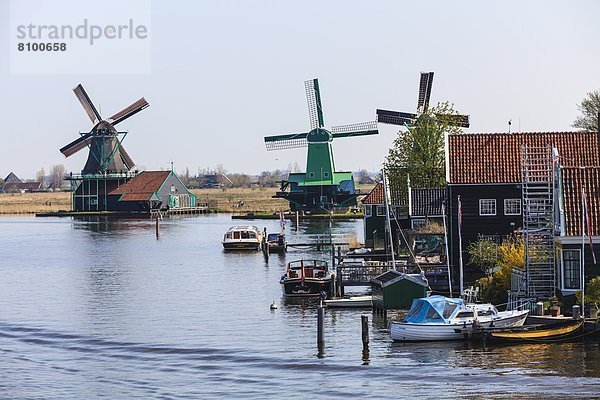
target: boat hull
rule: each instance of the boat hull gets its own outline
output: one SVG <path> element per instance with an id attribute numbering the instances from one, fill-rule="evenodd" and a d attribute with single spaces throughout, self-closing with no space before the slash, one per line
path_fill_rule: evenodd
<path id="1" fill-rule="evenodd" d="M 551 325 L 525 326 L 502 329 L 495 329 L 484 331 L 485 339 L 496 342 L 531 341 L 539 342 L 548 341 L 552 341 L 568 339 L 578 335 L 583 330 L 584 320 L 578 321 L 573 320 Z"/>
<path id="2" fill-rule="evenodd" d="M 300 278 L 286 279 L 280 281 L 282 287 L 284 297 L 310 297 L 319 296 L 321 292 L 325 292 L 329 298 L 333 291 L 333 277 L 323 279 L 305 278 L 303 283 Z"/>
<path id="3" fill-rule="evenodd" d="M 325 300 L 325 305 L 329 308 L 347 308 L 351 307 L 360 308 L 372 308 L 372 296 L 357 296 L 353 297 L 340 299 Z"/>
<path id="4" fill-rule="evenodd" d="M 223 242 L 223 246 L 225 250 L 241 250 L 256 251 L 260 250 L 261 246 L 262 245 L 258 242 Z"/>
<path id="5" fill-rule="evenodd" d="M 437 341 L 460 340 L 469 339 L 472 335 L 473 331 L 472 329 L 473 325 L 472 321 L 443 324 L 432 324 L 428 323 L 420 324 L 416 323 L 391 321 L 390 325 L 390 335 L 392 340 L 402 342 L 425 341 Z M 478 326 L 483 327 L 489 327 L 492 325 L 498 327 L 505 327 L 522 326 L 527 316 L 527 312 L 515 312 L 514 315 L 504 317 L 493 320 L 478 320 Z"/>

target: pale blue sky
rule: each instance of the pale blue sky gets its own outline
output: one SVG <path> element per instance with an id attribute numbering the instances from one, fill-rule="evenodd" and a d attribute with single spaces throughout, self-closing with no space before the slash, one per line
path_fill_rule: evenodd
<path id="1" fill-rule="evenodd" d="M 124 145 L 134 160 L 148 169 L 168 168 L 172 159 L 178 172 L 188 166 L 192 172 L 221 163 L 230 172 L 258 173 L 264 170 L 283 169 L 295 161 L 304 169 L 305 150 L 266 152 L 262 138 L 267 135 L 308 131 L 309 125 L 303 81 L 317 76 L 320 81 L 326 126 L 374 120 L 376 107 L 415 112 L 420 71 L 435 71 L 431 103 L 447 100 L 455 104 L 456 109 L 471 116 L 471 128 L 466 132 L 504 132 L 510 118 L 516 131 L 567 131 L 578 113 L 576 104 L 591 90 L 600 89 L 600 2 L 596 1 L 287 1 L 152 1 L 151 52 L 151 73 L 138 75 L 10 75 L 7 28 L 0 35 L 0 103 L 1 131 L 0 174 L 3 178 L 10 170 L 22 177 L 34 177 L 38 169 L 63 162 L 68 170 L 79 171 L 85 163 L 86 151 L 65 160 L 58 149 L 77 137 L 77 131 L 89 130 L 91 125 L 71 89 L 81 82 L 106 117 L 143 95 L 152 106 L 118 126 L 130 131 Z M 338 170 L 378 169 L 398 129 L 380 124 L 380 136 L 335 140 L 334 153 Z M 0 2 L 0 27 L 8 24 L 9 2 Z M 102 3 L 89 1 L 90 13 Z"/>

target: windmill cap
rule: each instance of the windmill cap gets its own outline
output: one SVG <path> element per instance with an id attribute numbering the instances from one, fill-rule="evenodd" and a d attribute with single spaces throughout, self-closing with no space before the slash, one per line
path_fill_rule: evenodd
<path id="1" fill-rule="evenodd" d="M 332 141 L 333 137 L 333 135 L 327 130 L 323 128 L 317 128 L 310 131 L 306 138 L 309 143 L 320 142 L 327 142 Z"/>

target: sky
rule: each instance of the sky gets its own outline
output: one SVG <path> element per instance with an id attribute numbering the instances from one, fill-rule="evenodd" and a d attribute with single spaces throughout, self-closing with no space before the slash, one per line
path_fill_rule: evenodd
<path id="1" fill-rule="evenodd" d="M 578 112 L 577 105 L 589 91 L 600 89 L 600 38 L 600 1 L 341 1 L 148 1 L 151 19 L 149 56 L 139 73 L 128 71 L 53 73 L 13 73 L 9 53 L 13 31 L 0 28 L 0 178 L 12 171 L 22 178 L 34 178 L 40 167 L 49 171 L 54 164 L 64 164 L 67 171 L 80 172 L 88 156 L 85 150 L 65 159 L 58 149 L 91 128 L 91 123 L 71 90 L 81 82 L 103 115 L 110 115 L 143 96 L 151 106 L 118 126 L 129 132 L 123 144 L 138 166 L 148 170 L 169 168 L 172 161 L 177 171 L 188 169 L 193 173 L 222 164 L 227 171 L 257 174 L 266 170 L 285 169 L 296 162 L 303 170 L 306 163 L 306 149 L 266 152 L 263 136 L 308 131 L 310 127 L 303 82 L 318 76 L 326 126 L 374 120 L 376 108 L 415 112 L 420 71 L 435 71 L 431 102 L 450 101 L 459 112 L 471 115 L 471 127 L 464 132 L 506 132 L 512 119 L 512 131 L 568 131 Z M 378 136 L 336 139 L 333 143 L 336 170 L 379 170 L 399 128 L 380 124 Z M 110 4 L 105 8 L 97 1 L 81 2 L 85 15 L 111 15 Z M 0 27 L 8 26 L 14 2 L 0 0 Z M 33 22 L 44 16 L 32 8 Z"/>

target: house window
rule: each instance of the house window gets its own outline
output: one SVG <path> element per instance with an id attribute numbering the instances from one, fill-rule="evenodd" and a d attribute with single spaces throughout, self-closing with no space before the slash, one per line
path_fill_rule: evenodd
<path id="1" fill-rule="evenodd" d="M 385 216 L 385 206 L 381 205 L 377 205 L 376 208 L 377 206 L 376 210 L 377 216 Z"/>
<path id="2" fill-rule="evenodd" d="M 411 228 L 414 229 L 424 226 L 425 226 L 425 219 L 414 219 L 412 220 L 411 221 Z"/>
<path id="3" fill-rule="evenodd" d="M 502 239 L 500 235 L 496 234 L 480 234 L 479 236 L 479 240 L 488 240 L 498 245 L 499 245 L 502 243 Z"/>
<path id="4" fill-rule="evenodd" d="M 329 178 L 329 172 L 324 172 L 323 174 L 324 178 Z"/>
<path id="5" fill-rule="evenodd" d="M 495 216 L 496 214 L 496 200 L 494 199 L 480 199 L 479 202 L 479 212 L 480 216 Z"/>
<path id="6" fill-rule="evenodd" d="M 563 250 L 562 256 L 563 266 L 563 285 L 564 289 L 571 289 L 573 290 L 580 289 L 580 271 L 581 265 L 580 254 L 580 250 Z"/>
<path id="7" fill-rule="evenodd" d="M 314 178 L 315 177 L 315 173 L 313 172 L 309 172 L 309 178 Z"/>
<path id="8" fill-rule="evenodd" d="M 372 205 L 368 204 L 363 207 L 365 207 L 364 214 L 365 212 L 365 217 L 371 217 L 372 215 Z"/>
<path id="9" fill-rule="evenodd" d="M 505 199 L 504 202 L 504 214 L 507 215 L 520 215 L 521 213 L 521 199 Z"/>

